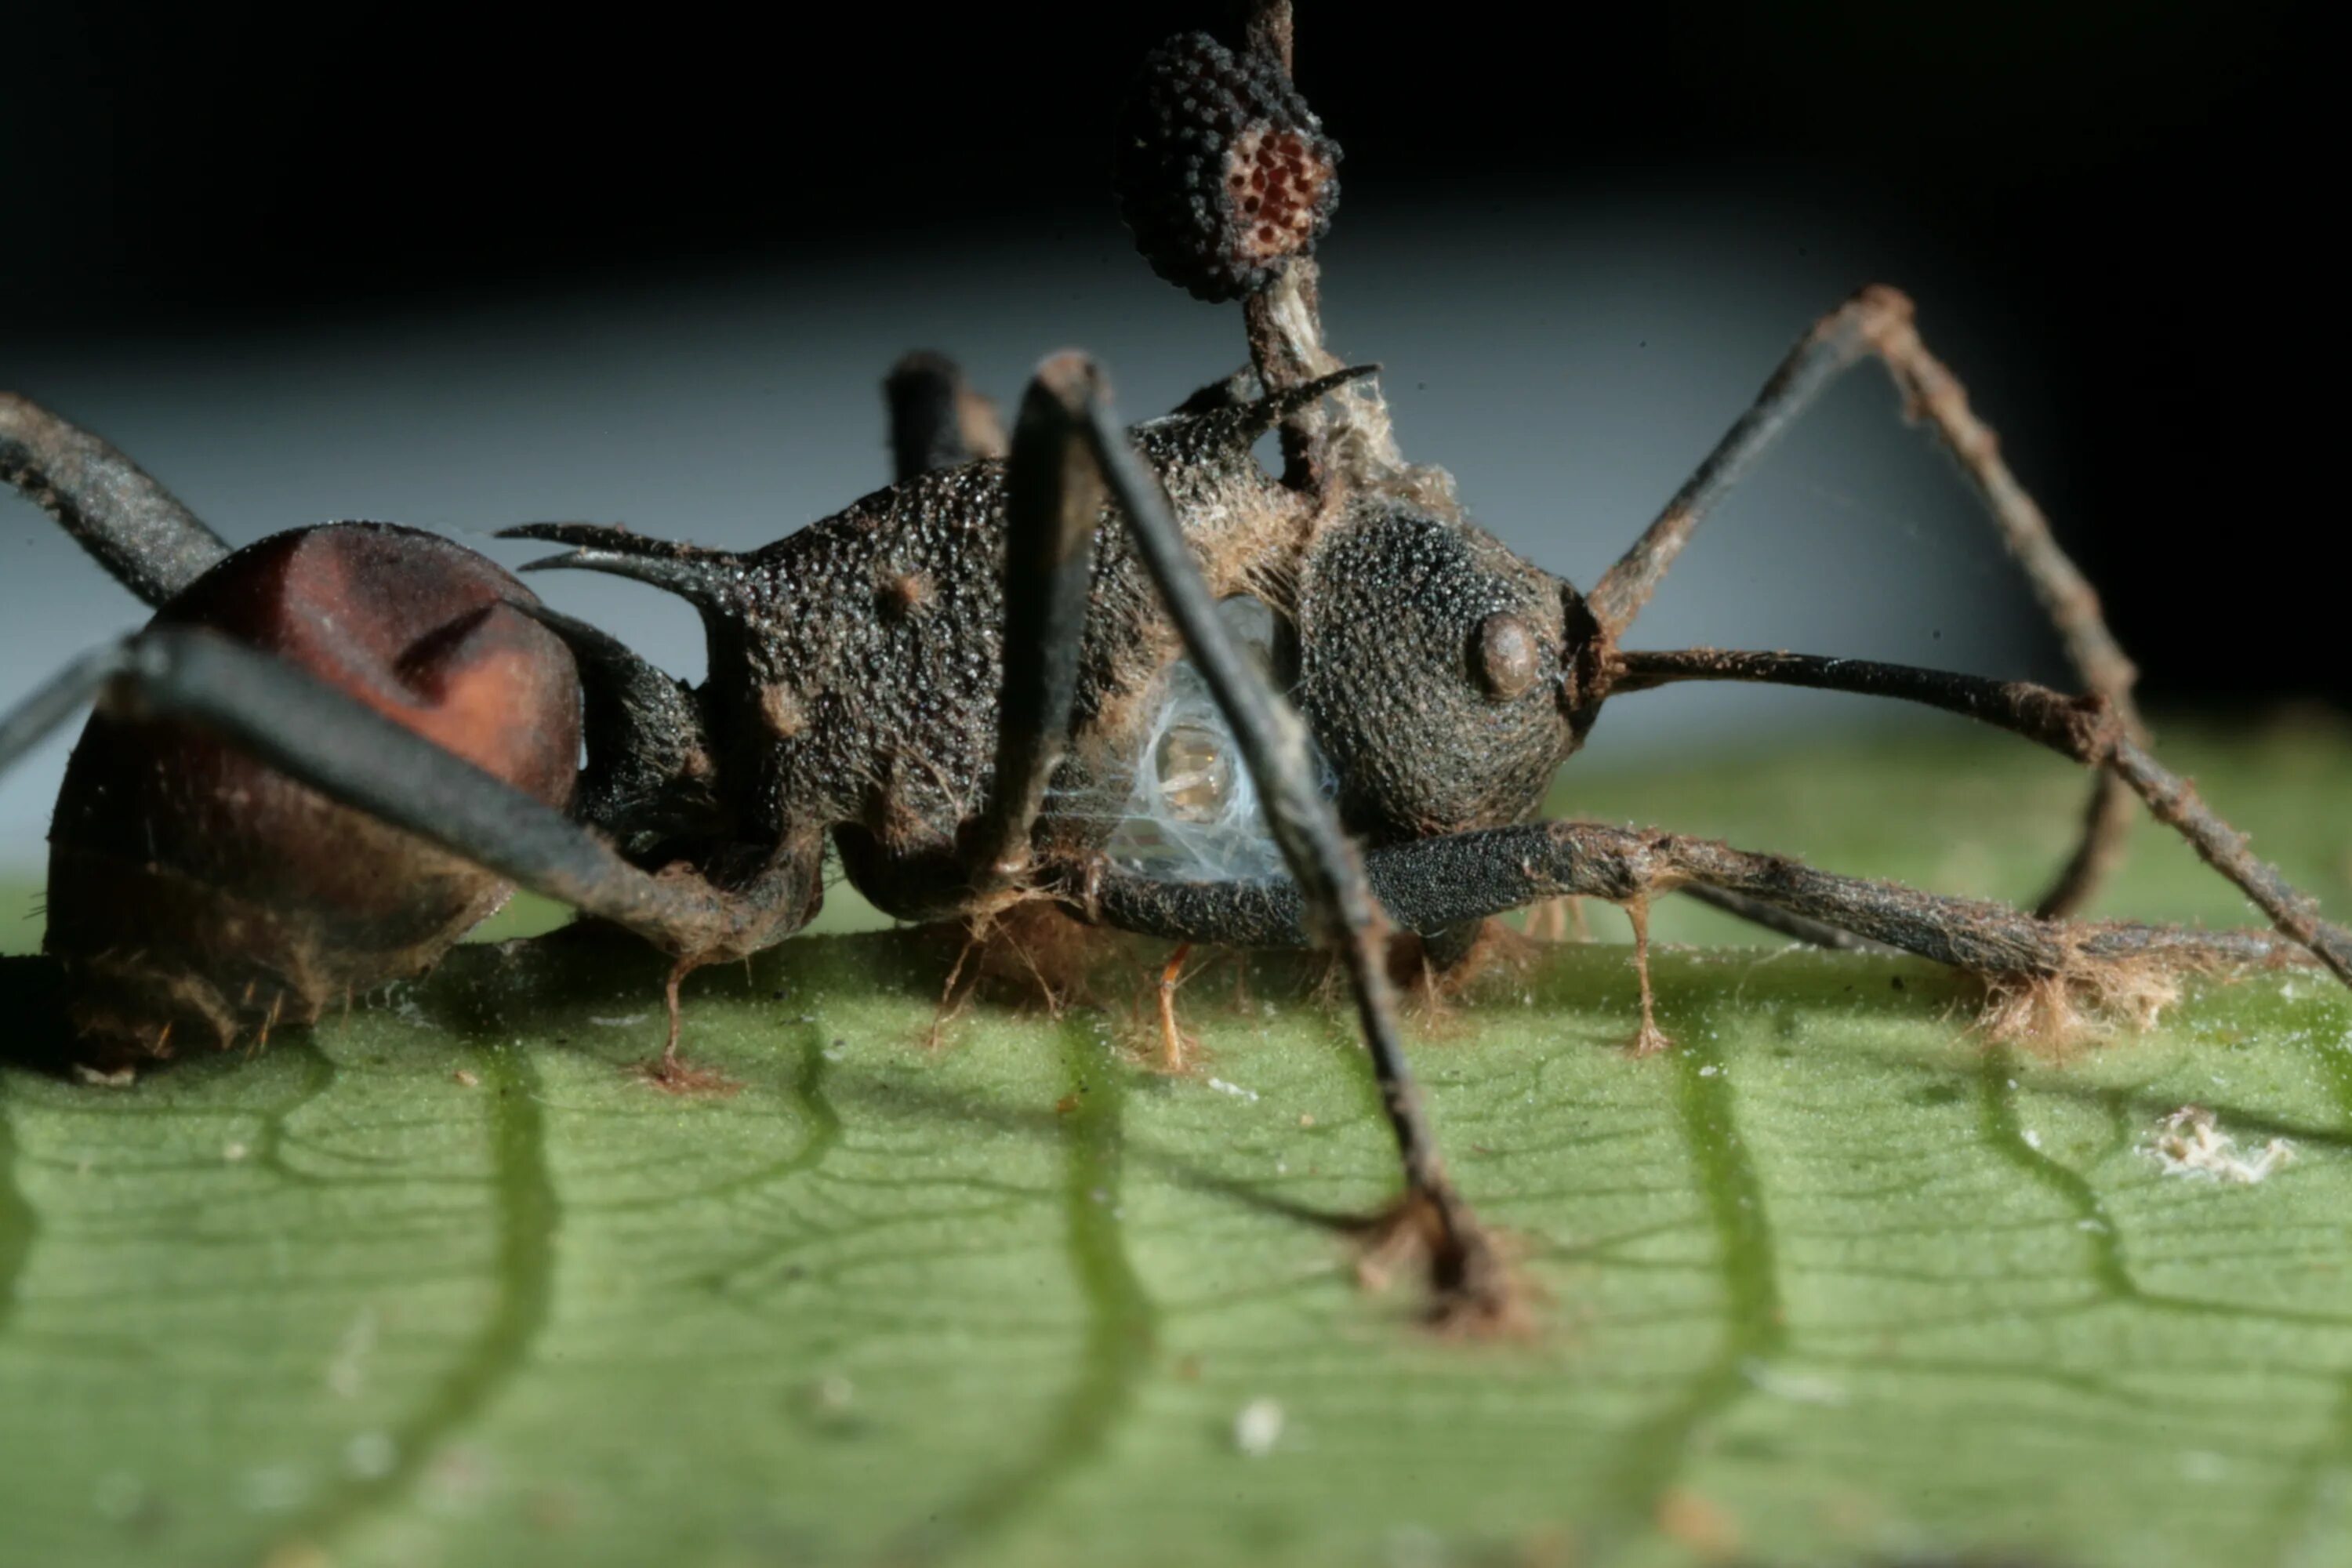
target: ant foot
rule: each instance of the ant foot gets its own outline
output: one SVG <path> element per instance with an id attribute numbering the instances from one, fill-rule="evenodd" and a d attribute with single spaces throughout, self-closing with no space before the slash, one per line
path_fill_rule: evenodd
<path id="1" fill-rule="evenodd" d="M 1180 943 L 1162 969 L 1157 984 L 1156 998 L 1160 1048 L 1157 1069 L 1171 1076 L 1182 1075 L 1189 1070 L 1188 1050 L 1197 1051 L 1197 1043 L 1181 1029 L 1176 1016 L 1175 994 L 1183 979 L 1183 967 L 1192 949 L 1190 942 Z"/>
<path id="2" fill-rule="evenodd" d="M 1658 1055 L 1672 1047 L 1673 1042 L 1656 1023 L 1654 993 L 1650 970 L 1650 948 L 1647 898 L 1637 896 L 1624 905 L 1635 937 L 1633 960 L 1639 984 L 1641 1023 L 1629 1051 L 1636 1059 Z"/>
<path id="3" fill-rule="evenodd" d="M 668 1052 L 637 1064 L 631 1070 L 643 1081 L 665 1092 L 682 1097 L 726 1097 L 739 1092 L 743 1086 L 740 1081 L 717 1071 L 686 1062 Z"/>
<path id="4" fill-rule="evenodd" d="M 1673 1048 L 1675 1043 L 1656 1023 L 1654 1017 L 1645 1016 L 1633 1039 L 1627 1046 L 1628 1054 L 1636 1060 L 1660 1055 Z"/>
<path id="5" fill-rule="evenodd" d="M 1369 1226 L 1357 1267 L 1358 1280 L 1368 1289 L 1383 1289 L 1398 1268 L 1417 1260 L 1426 1266 L 1430 1294 L 1420 1316 L 1427 1326 L 1442 1333 L 1466 1337 L 1520 1336 L 1534 1331 L 1528 1288 L 1517 1278 L 1490 1234 L 1449 1187 L 1436 1192 L 1410 1191 Z"/>

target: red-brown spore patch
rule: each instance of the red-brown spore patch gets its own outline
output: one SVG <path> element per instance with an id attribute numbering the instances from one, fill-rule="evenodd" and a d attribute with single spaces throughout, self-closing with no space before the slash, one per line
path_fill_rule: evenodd
<path id="1" fill-rule="evenodd" d="M 1124 112 L 1116 170 L 1120 205 L 1141 253 L 1159 274 L 1203 300 L 1229 300 L 1263 290 L 1287 258 L 1310 254 L 1337 209 L 1339 150 L 1278 62 L 1265 55 L 1230 50 L 1202 33 L 1169 39 L 1149 56 Z"/>

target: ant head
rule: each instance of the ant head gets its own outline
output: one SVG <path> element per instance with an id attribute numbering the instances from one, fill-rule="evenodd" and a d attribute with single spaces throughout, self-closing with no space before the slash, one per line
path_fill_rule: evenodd
<path id="1" fill-rule="evenodd" d="M 1339 805 L 1350 828 L 1377 843 L 1518 821 L 1534 813 L 1561 762 L 1578 747 L 1593 717 L 1598 630 L 1575 588 L 1522 560 L 1470 523 L 1384 498 L 1366 497 L 1318 538 L 1307 563 L 1298 600 L 1296 697 L 1342 783 Z"/>

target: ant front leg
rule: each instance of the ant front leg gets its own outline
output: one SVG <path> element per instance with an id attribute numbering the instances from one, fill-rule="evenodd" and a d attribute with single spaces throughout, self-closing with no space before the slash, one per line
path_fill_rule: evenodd
<path id="1" fill-rule="evenodd" d="M 334 801 L 539 893 L 631 930 L 677 959 L 670 990 L 672 1025 L 664 1066 L 676 1068 L 676 979 L 696 966 L 749 955 L 803 925 L 818 900 L 821 840 L 814 834 L 781 846 L 756 873 L 725 888 L 691 870 L 646 873 L 571 818 L 300 669 L 206 629 L 163 623 L 78 661 L 0 719 L 0 772 L 93 699 L 119 720 L 173 721 L 212 735 Z"/>
<path id="2" fill-rule="evenodd" d="M 1873 354 L 1883 363 L 1913 415 L 1926 419 L 1969 478 L 2008 549 L 2024 572 L 2085 688 L 2107 701 L 2130 739 L 2144 744 L 2147 733 L 2130 697 L 2136 672 L 2104 622 L 2096 594 L 2056 542 L 2045 516 L 2000 458 L 1996 435 L 1972 414 L 1963 385 L 1927 350 L 1915 327 L 1913 302 L 1894 289 L 1872 286 L 1819 321 L 1784 361 L 1757 397 L 1650 526 L 1595 585 L 1587 604 L 1612 644 L 1629 627 L 1706 514 L 1844 370 Z M 2067 915 L 2083 906 L 2116 859 L 2135 810 L 2129 791 L 2111 773 L 2095 784 L 2076 849 L 2035 907 L 2043 915 Z M 1734 900 L 1711 900 L 1737 912 Z"/>
<path id="3" fill-rule="evenodd" d="M 1491 1241 L 1447 1174 L 1399 1035 L 1397 998 L 1384 963 L 1389 924 L 1336 810 L 1318 790 L 1306 724 L 1238 647 L 1154 476 L 1129 443 L 1090 365 L 1070 358 L 1061 399 L 1040 408 L 1069 420 L 1091 450 L 1190 655 L 1221 708 L 1265 805 L 1269 826 L 1291 874 L 1297 929 L 1316 945 L 1335 950 L 1348 972 L 1369 1054 L 1400 1154 L 1406 1189 L 1395 1220 L 1425 1240 L 1431 1255 L 1434 1316 L 1455 1322 L 1500 1324 L 1514 1313 L 1505 1272 Z M 1216 940 L 1219 932 L 1205 927 L 1156 934 Z"/>
<path id="4" fill-rule="evenodd" d="M 12 485 L 46 510 L 114 577 L 150 605 L 160 606 L 230 553 L 228 545 L 159 484 L 112 446 L 18 395 L 0 393 L 0 480 Z"/>
<path id="5" fill-rule="evenodd" d="M 1706 649 L 1619 655 L 1619 692 L 1637 691 L 1689 680 L 1731 680 L 1794 686 L 1903 700 L 1933 706 L 2013 732 L 2103 773 L 2188 840 L 2208 864 L 2230 880 L 2272 920 L 2276 929 L 2304 947 L 2348 985 L 2352 985 L 2352 933 L 2319 917 L 2316 903 L 2251 852 L 2245 837 L 2205 805 L 2188 783 L 2164 767 L 2129 733 L 2126 721 L 2100 698 L 2080 699 L 2027 682 L 2010 682 L 1905 666 L 1796 654 Z"/>
<path id="6" fill-rule="evenodd" d="M 2063 1025 L 2078 995 L 2094 1001 L 2144 1001 L 2164 971 L 2275 963 L 2298 952 L 2287 937 L 2263 931 L 2214 931 L 2133 923 L 2080 924 L 2036 917 L 2008 906 L 1822 872 L 1785 857 L 1742 850 L 1714 841 L 1583 822 L 1547 822 L 1477 830 L 1378 849 L 1365 858 L 1370 884 L 1391 916 L 1408 929 L 1436 930 L 1564 895 L 1601 898 L 1622 904 L 1695 887 L 1723 889 L 1766 906 L 1974 974 Z M 1299 891 L 1286 881 L 1178 884 L 1098 865 L 1071 880 L 1062 896 L 1092 918 L 1140 933 L 1272 948 L 1310 945 Z"/>

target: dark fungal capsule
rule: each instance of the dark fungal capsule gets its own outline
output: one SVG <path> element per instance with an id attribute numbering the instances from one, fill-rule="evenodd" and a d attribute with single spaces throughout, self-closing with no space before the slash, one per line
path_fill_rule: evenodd
<path id="1" fill-rule="evenodd" d="M 1121 213 L 1153 271 L 1205 301 L 1229 300 L 1262 290 L 1286 258 L 1309 254 L 1328 226 L 1339 193 L 1336 172 L 1341 154 L 1277 60 L 1254 52 L 1236 54 L 1202 32 L 1167 39 L 1148 56 L 1122 115 L 1115 172 Z"/>

